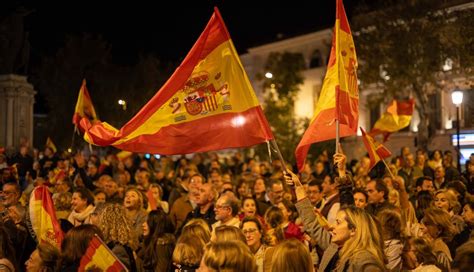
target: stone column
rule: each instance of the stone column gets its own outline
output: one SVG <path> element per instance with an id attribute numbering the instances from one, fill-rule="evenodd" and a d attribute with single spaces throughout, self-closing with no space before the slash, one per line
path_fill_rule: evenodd
<path id="1" fill-rule="evenodd" d="M 34 96 L 36 93 L 32 85 L 27 82 L 27 77 L 13 74 L 8 74 L 6 75 L 0 75 L 0 146 L 18 148 L 21 142 L 27 140 L 31 145 L 33 141 L 33 112 Z"/>

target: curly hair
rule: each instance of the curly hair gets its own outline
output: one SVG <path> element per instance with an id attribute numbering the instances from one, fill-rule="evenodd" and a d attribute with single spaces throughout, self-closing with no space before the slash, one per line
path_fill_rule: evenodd
<path id="1" fill-rule="evenodd" d="M 127 219 L 125 215 L 125 208 L 118 204 L 112 204 L 110 205 L 106 205 L 100 215 L 99 227 L 103 234 L 105 243 L 108 243 L 112 241 L 117 242 L 123 245 L 129 244 L 132 240 L 132 230 Z"/>

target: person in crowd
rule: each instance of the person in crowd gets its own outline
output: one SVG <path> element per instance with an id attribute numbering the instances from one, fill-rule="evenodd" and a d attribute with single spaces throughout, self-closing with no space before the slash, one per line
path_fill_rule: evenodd
<path id="1" fill-rule="evenodd" d="M 415 204 L 416 217 L 418 221 L 421 221 L 424 215 L 424 211 L 432 206 L 433 200 L 433 195 L 431 192 L 427 191 L 421 191 L 417 194 Z"/>
<path id="2" fill-rule="evenodd" d="M 285 176 L 288 184 L 295 184 L 295 192 L 297 200 L 296 206 L 303 222 L 305 230 L 318 244 L 324 251 L 318 271 L 342 271 L 346 270 L 351 271 L 385 271 L 385 256 L 383 250 L 384 247 L 380 224 L 365 210 L 351 206 L 344 207 L 337 212 L 335 224 L 330 225 L 330 232 L 321 226 L 317 220 L 310 202 L 307 198 L 306 193 L 298 178 L 295 174 L 290 172 L 290 175 Z M 340 187 L 340 192 L 342 196 L 346 196 L 346 190 L 351 197 L 352 195 L 352 186 L 345 186 L 348 182 L 349 178 L 346 174 L 346 156 L 339 152 L 334 155 L 334 163 L 338 168 L 338 183 Z"/>
<path id="3" fill-rule="evenodd" d="M 87 189 L 82 187 L 83 188 L 77 188 L 74 192 L 72 196 L 71 205 L 72 211 L 68 217 L 68 221 L 75 226 L 78 226 L 84 224 L 91 224 L 90 217 L 91 213 L 95 210 L 94 202 L 94 198 L 91 192 Z"/>
<path id="4" fill-rule="evenodd" d="M 265 237 L 266 243 L 271 246 L 275 246 L 279 243 L 285 239 L 285 235 L 284 231 L 282 227 L 283 219 L 283 214 L 281 210 L 277 206 L 272 206 L 266 212 L 264 217 L 266 225 L 268 228 L 266 233 L 268 237 Z"/>
<path id="5" fill-rule="evenodd" d="M 78 270 L 82 256 L 84 255 L 87 249 L 92 238 L 97 235 L 102 239 L 103 238 L 100 230 L 97 226 L 89 224 L 84 224 L 73 228 L 67 233 L 61 245 L 61 252 L 60 261 L 58 265 L 60 271 L 69 272 L 74 272 L 78 271 Z"/>
<path id="6" fill-rule="evenodd" d="M 93 194 L 94 194 L 94 202 L 96 206 L 101 203 L 106 203 L 107 201 L 107 196 L 105 192 L 99 189 L 96 189 Z"/>
<path id="7" fill-rule="evenodd" d="M 461 208 L 460 204 L 455 196 L 450 190 L 442 189 L 437 191 L 434 195 L 434 206 L 443 210 L 449 213 L 451 221 L 456 229 L 456 233 L 460 233 L 465 227 L 465 223 L 462 217 L 458 214 Z"/>
<path id="8" fill-rule="evenodd" d="M 27 262 L 25 263 L 27 272 L 54 272 L 58 271 L 58 264 L 60 256 L 59 250 L 54 246 L 46 242 L 42 242 L 38 244 L 37 248 L 31 255 Z"/>
<path id="9" fill-rule="evenodd" d="M 237 216 L 239 211 L 239 205 L 238 201 L 235 197 L 225 194 L 224 193 L 217 201 L 214 207 L 214 211 L 216 215 L 217 222 L 212 225 L 212 232 L 214 232 L 216 228 L 222 225 L 226 225 L 230 226 L 239 227 L 241 222 Z"/>
<path id="10" fill-rule="evenodd" d="M 394 209 L 395 207 L 389 203 L 388 199 L 389 195 L 389 190 L 386 184 L 380 179 L 372 180 L 367 183 L 366 189 L 368 196 L 368 200 L 369 204 L 366 209 L 373 215 L 375 215 L 380 211 L 384 209 Z"/>
<path id="11" fill-rule="evenodd" d="M 353 190 L 354 205 L 359 208 L 365 209 L 367 207 L 368 203 L 368 197 L 367 193 L 364 189 L 360 188 L 357 188 Z"/>
<path id="12" fill-rule="evenodd" d="M 61 192 L 63 193 L 58 193 L 53 195 L 53 197 L 52 197 L 56 213 L 56 217 L 58 220 L 63 219 L 67 219 L 71 211 L 71 207 L 72 195 L 70 192 Z"/>
<path id="13" fill-rule="evenodd" d="M 192 237 L 201 239 L 206 245 L 209 241 L 210 243 L 211 235 L 211 231 L 209 226 L 205 220 L 201 219 L 193 219 L 190 221 L 184 226 L 183 231 L 180 237 L 186 236 L 190 236 Z"/>
<path id="14" fill-rule="evenodd" d="M 323 195 L 322 180 L 324 179 L 314 179 L 314 180 L 309 181 L 307 191 L 309 199 L 310 199 L 311 203 L 315 208 L 320 209 L 323 203 Z"/>
<path id="15" fill-rule="evenodd" d="M 199 195 L 196 200 L 197 207 L 193 211 L 189 213 L 184 221 L 184 225 L 192 219 L 200 218 L 206 221 L 209 226 L 212 226 L 216 221 L 216 215 L 214 209 L 214 203 L 217 193 L 216 191 L 210 183 L 204 183 L 198 187 Z"/>
<path id="16" fill-rule="evenodd" d="M 406 188 L 410 191 L 414 184 L 414 170 L 415 162 L 414 155 L 410 153 L 404 157 L 404 161 L 403 166 L 400 170 L 397 175 L 401 176 L 404 179 Z"/>
<path id="17" fill-rule="evenodd" d="M 206 246 L 204 255 L 201 261 L 198 272 L 208 272 L 217 271 L 236 272 L 244 271 L 251 272 L 257 272 L 257 268 L 254 257 L 246 244 L 240 241 L 224 241 L 220 242 L 212 243 Z"/>
<path id="18" fill-rule="evenodd" d="M 460 176 L 460 174 L 457 168 L 455 167 L 453 158 L 452 153 L 447 153 L 445 152 L 443 159 L 443 166 L 445 170 L 445 178 L 447 182 L 449 182 L 455 180 L 459 180 Z"/>
<path id="19" fill-rule="evenodd" d="M 468 242 L 459 247 L 456 252 L 456 256 L 454 260 L 453 267 L 453 272 L 474 271 L 474 240 L 472 240 Z"/>
<path id="20" fill-rule="evenodd" d="M 146 220 L 147 216 L 146 212 L 144 208 L 144 201 L 142 193 L 138 189 L 130 188 L 126 191 L 123 205 L 125 208 L 125 213 L 126 217 L 129 221 L 131 230 L 133 233 L 134 237 L 139 237 L 142 233 L 142 228 L 143 224 Z"/>
<path id="21" fill-rule="evenodd" d="M 299 241 L 295 239 L 290 239 L 284 241 L 277 246 L 276 247 L 272 259 L 272 264 L 271 271 L 285 271 L 290 272 L 309 271 L 313 271 L 313 266 L 312 261 L 309 250 L 304 244 Z"/>
<path id="22" fill-rule="evenodd" d="M 421 232 L 422 236 L 426 238 L 430 243 L 437 258 L 438 262 L 442 267 L 442 270 L 446 270 L 449 271 L 451 266 L 452 258 L 450 251 L 446 243 L 452 239 L 456 231 L 454 226 L 451 221 L 449 214 L 444 210 L 434 207 L 425 210 L 423 219 L 421 221 Z"/>
<path id="23" fill-rule="evenodd" d="M 443 189 L 447 184 L 448 183 L 445 177 L 445 170 L 443 166 L 440 166 L 436 168 L 434 172 L 434 178 L 433 183 L 436 190 Z"/>
<path id="24" fill-rule="evenodd" d="M 165 212 L 161 210 L 154 210 L 149 213 L 147 220 L 143 225 L 143 233 L 144 239 L 143 244 L 140 250 L 137 254 L 141 261 L 142 271 L 161 271 L 165 272 L 170 270 L 172 267 L 172 261 L 171 263 L 174 247 L 176 242 L 173 234 L 172 224 Z"/>
<path id="25" fill-rule="evenodd" d="M 402 223 L 401 216 L 398 212 L 391 210 L 386 209 L 381 211 L 377 214 L 377 218 L 382 226 L 382 235 L 385 245 L 384 252 L 388 262 L 387 262 L 386 266 L 389 271 L 401 271 L 402 267 L 402 257 L 401 257 L 404 246 L 402 240 Z"/>
<path id="26" fill-rule="evenodd" d="M 413 180 L 417 182 L 417 179 L 421 177 L 427 176 L 429 177 L 434 176 L 434 173 L 432 169 L 427 165 L 426 160 L 426 154 L 424 151 L 420 150 L 418 152 L 417 150 L 415 164 L 413 168 Z M 413 189 L 415 188 L 409 188 L 410 192 L 411 192 L 415 191 Z"/>
<path id="27" fill-rule="evenodd" d="M 239 199 L 242 200 L 243 198 L 251 196 L 251 192 L 247 180 L 243 178 L 242 178 L 240 179 L 239 180 L 236 188 L 236 192 Z M 232 184 L 231 180 L 230 182 L 229 180 L 228 183 Z"/>
<path id="28" fill-rule="evenodd" d="M 277 179 L 275 179 L 271 178 L 266 180 L 265 189 L 266 192 L 263 200 L 259 201 L 258 206 L 259 204 L 259 213 L 264 215 L 266 211 L 270 206 L 274 206 L 281 202 L 285 193 L 283 185 L 281 181 Z"/>
<path id="29" fill-rule="evenodd" d="M 123 203 L 123 196 L 120 195 L 119 188 L 117 182 L 111 178 L 107 179 L 104 183 L 104 191 L 106 195 L 106 202 L 111 203 Z"/>
<path id="30" fill-rule="evenodd" d="M 214 242 L 227 241 L 232 241 L 237 240 L 241 241 L 245 243 L 246 242 L 246 238 L 245 237 L 239 228 L 234 226 L 229 226 L 223 225 L 218 227 L 217 227 L 213 233 L 216 235 L 211 237 L 211 242 L 216 243 Z"/>
<path id="31" fill-rule="evenodd" d="M 138 244 L 137 239 L 139 237 L 133 237 L 134 234 L 130 226 L 129 220 L 125 217 L 125 209 L 118 204 L 106 204 L 100 215 L 99 223 L 99 227 L 103 236 L 103 240 L 112 251 L 125 266 L 131 271 L 137 271 L 137 268 L 132 248 L 136 249 Z"/>
<path id="32" fill-rule="evenodd" d="M 403 256 L 403 269 L 407 271 L 428 272 L 441 272 L 442 270 L 437 266 L 438 264 L 437 259 L 430 244 L 425 239 L 421 238 L 410 237 L 405 243 L 402 256 Z"/>
<path id="33" fill-rule="evenodd" d="M 261 176 L 258 176 L 255 180 L 253 188 L 253 191 L 255 198 L 258 201 L 265 201 L 265 178 Z"/>
<path id="34" fill-rule="evenodd" d="M 204 250 L 206 243 L 201 239 L 187 235 L 182 235 L 178 240 L 172 256 L 172 262 L 176 272 L 195 272 L 199 268 L 201 260 L 204 254 Z"/>
<path id="35" fill-rule="evenodd" d="M 13 272 L 17 271 L 20 264 L 16 262 L 16 257 L 19 254 L 15 254 L 15 246 L 12 242 L 10 235 L 14 234 L 4 227 L 3 221 L 0 226 L 0 271 Z"/>
<path id="36" fill-rule="evenodd" d="M 185 175 L 182 180 L 181 185 L 186 192 L 173 203 L 171 207 L 170 214 L 170 218 L 177 231 L 181 228 L 188 214 L 194 210 L 197 206 L 196 202 L 199 195 L 199 189 L 205 181 L 203 177 L 192 170 L 194 172 L 190 172 L 190 176 Z"/>
<path id="37" fill-rule="evenodd" d="M 162 209 L 167 215 L 169 212 L 169 205 L 167 201 L 162 200 L 163 196 L 163 191 L 162 187 L 159 184 L 153 183 L 151 185 L 150 183 L 149 190 L 150 190 L 152 195 L 155 200 L 157 207 L 157 208 Z"/>
<path id="38" fill-rule="evenodd" d="M 428 160 L 428 165 L 434 172 L 438 167 L 442 166 L 443 159 L 442 156 L 442 151 L 440 150 L 435 150 L 431 155 L 429 161 Z"/>
<path id="39" fill-rule="evenodd" d="M 282 219 L 281 226 L 284 232 L 285 239 L 295 238 L 302 242 L 304 241 L 304 234 L 301 230 L 300 226 L 295 223 L 298 215 L 295 205 L 291 202 L 285 199 L 276 206 L 281 210 L 282 214 Z"/>
<path id="40" fill-rule="evenodd" d="M 321 208 L 321 213 L 327 220 L 331 224 L 335 224 L 336 215 L 340 207 L 340 197 L 338 187 L 334 179 L 330 175 L 326 175 L 322 184 L 323 191 L 324 197 L 324 202 Z"/>
<path id="41" fill-rule="evenodd" d="M 3 183 L 2 190 L 0 193 L 2 200 L 1 205 L 2 203 L 5 208 L 8 208 L 14 206 L 23 211 L 24 209 L 20 202 L 20 198 L 22 194 L 21 188 L 19 184 L 13 182 L 9 182 L 4 184 Z"/>
<path id="42" fill-rule="evenodd" d="M 267 246 L 264 241 L 265 235 L 265 231 L 262 226 L 261 221 L 255 217 L 248 216 L 243 219 L 241 225 L 241 230 L 245 237 L 248 246 L 255 257 L 257 268 L 258 266 L 258 272 L 271 271 L 272 257 L 274 248 Z"/>

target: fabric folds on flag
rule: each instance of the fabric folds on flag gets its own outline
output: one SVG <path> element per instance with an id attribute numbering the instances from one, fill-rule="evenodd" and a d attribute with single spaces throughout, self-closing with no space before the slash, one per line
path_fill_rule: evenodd
<path id="1" fill-rule="evenodd" d="M 360 128 L 361 130 L 364 144 L 368 152 L 370 160 L 369 170 L 371 169 L 380 161 L 391 156 L 391 153 L 386 147 L 379 143 L 374 140 L 371 136 L 366 133 L 364 129 Z"/>
<path id="2" fill-rule="evenodd" d="M 57 149 L 55 145 L 50 137 L 47 137 L 46 146 L 47 147 L 51 148 L 55 154 L 57 151 Z"/>
<path id="3" fill-rule="evenodd" d="M 40 242 L 47 242 L 60 248 L 64 235 L 57 220 L 53 202 L 47 187 L 45 186 L 37 186 L 31 194 L 29 204 L 29 217 L 32 229 L 39 243 Z"/>
<path id="4" fill-rule="evenodd" d="M 410 99 L 405 101 L 393 100 L 389 105 L 385 113 L 376 122 L 369 134 L 373 137 L 380 134 L 384 134 L 384 141 L 386 141 L 391 133 L 396 132 L 410 125 L 411 120 L 414 110 L 415 103 L 414 99 Z"/>
<path id="5" fill-rule="evenodd" d="M 81 119 L 86 118 L 92 122 L 96 121 L 99 119 L 98 118 L 91 99 L 86 85 L 86 81 L 87 80 L 83 79 L 81 87 L 79 91 L 78 99 L 77 100 L 72 122 L 76 127 L 78 127 Z"/>
<path id="6" fill-rule="evenodd" d="M 309 148 L 312 143 L 323 141 L 336 138 L 336 120 L 339 120 L 340 137 L 356 135 L 358 123 L 358 100 L 359 98 L 357 76 L 356 72 L 358 64 L 353 40 L 350 28 L 342 2 L 342 0 L 336 0 L 336 20 L 329 62 L 320 95 L 316 106 L 314 115 L 309 125 L 296 149 L 295 153 L 298 169 L 302 170 Z"/>
<path id="7" fill-rule="evenodd" d="M 186 57 L 170 78 L 148 103 L 126 124 L 119 130 L 114 128 L 105 122 L 93 124 L 86 118 L 81 119 L 81 126 L 85 131 L 84 138 L 90 143 L 102 146 L 114 146 L 120 149 L 134 152 L 151 153 L 164 155 L 183 154 L 231 148 L 251 146 L 274 139 L 262 109 L 237 54 L 231 39 L 219 12 L 216 8 L 208 24 Z"/>
<path id="8" fill-rule="evenodd" d="M 96 271 L 104 271 L 108 272 L 123 271 L 128 271 L 126 268 L 102 241 L 95 235 L 91 240 L 85 254 L 81 257 L 80 266 L 78 271 L 89 271 L 87 270 Z"/>

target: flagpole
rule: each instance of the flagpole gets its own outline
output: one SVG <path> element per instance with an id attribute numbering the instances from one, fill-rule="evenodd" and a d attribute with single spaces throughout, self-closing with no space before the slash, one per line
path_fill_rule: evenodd
<path id="1" fill-rule="evenodd" d="M 286 173 L 288 172 L 287 169 L 286 161 L 284 160 L 282 155 L 279 149 L 278 145 L 274 139 L 272 139 L 271 142 L 275 149 L 282 165 L 283 172 Z"/>
<path id="2" fill-rule="evenodd" d="M 72 136 L 71 145 L 71 153 L 72 153 L 74 145 L 75 135 L 77 131 L 77 127 L 75 124 Z"/>
<path id="3" fill-rule="evenodd" d="M 336 119 L 336 153 L 339 153 L 340 135 L 339 132 L 339 121 L 340 120 Z"/>
<path id="4" fill-rule="evenodd" d="M 128 269 L 120 260 L 107 245 L 99 236 L 96 232 L 95 234 L 94 234 L 96 238 L 100 241 L 109 252 L 109 253 L 115 257 L 118 262 L 122 265 L 126 272 L 130 271 Z"/>
<path id="5" fill-rule="evenodd" d="M 393 179 L 395 179 L 395 177 L 387 164 L 383 158 L 382 160 L 383 162 L 392 178 Z"/>

